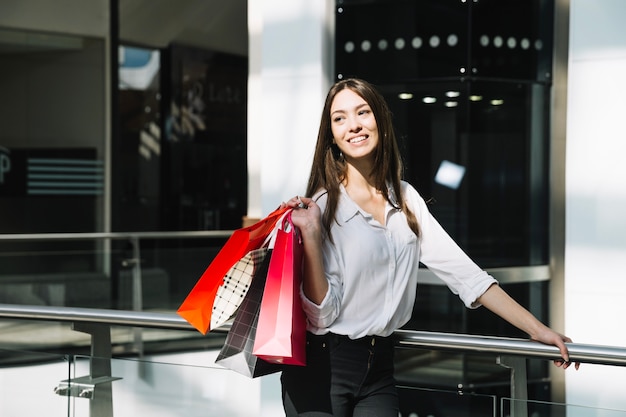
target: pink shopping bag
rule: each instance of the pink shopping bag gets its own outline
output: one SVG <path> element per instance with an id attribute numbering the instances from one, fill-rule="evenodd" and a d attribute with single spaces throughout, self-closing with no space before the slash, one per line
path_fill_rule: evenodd
<path id="1" fill-rule="evenodd" d="M 257 329 L 253 351 L 254 355 L 268 362 L 273 363 L 292 365 L 306 365 L 306 321 L 300 296 L 300 288 L 302 276 L 302 264 L 303 248 L 299 230 L 292 224 L 290 212 L 284 220 L 282 226 L 278 229 L 274 248 L 272 252 L 257 324 Z"/>

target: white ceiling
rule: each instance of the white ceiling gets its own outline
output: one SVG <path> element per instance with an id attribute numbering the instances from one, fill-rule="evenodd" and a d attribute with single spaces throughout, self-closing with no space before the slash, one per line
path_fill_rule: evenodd
<path id="1" fill-rule="evenodd" d="M 248 56 L 247 0 L 119 0 L 119 24 L 120 40 L 124 43 L 148 47 L 161 48 L 171 44 L 178 44 Z M 20 31 L 19 26 L 11 28 L 3 28 L 0 24 L 0 54 L 13 53 L 25 53 L 50 50 L 81 49 L 83 40 L 69 29 L 66 33 L 43 29 L 39 32 L 36 24 Z M 2 5 L 0 13 L 6 12 Z M 62 21 L 57 26 L 64 26 Z M 105 29 L 109 23 L 104 22 Z M 80 15 L 81 9 L 75 12 Z M 86 16 L 87 20 L 94 16 Z"/>
<path id="2" fill-rule="evenodd" d="M 124 42 L 153 47 L 163 47 L 171 43 L 177 43 L 248 56 L 247 4 L 246 0 L 119 0 L 120 30 L 120 40 Z"/>

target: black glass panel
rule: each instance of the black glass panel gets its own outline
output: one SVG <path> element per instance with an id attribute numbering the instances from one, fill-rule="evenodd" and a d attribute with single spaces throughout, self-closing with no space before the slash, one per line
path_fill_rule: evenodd
<path id="1" fill-rule="evenodd" d="M 546 0 L 482 0 L 471 4 L 471 59 L 472 75 L 483 77 L 495 77 L 543 81 L 551 79 L 552 53 L 552 23 L 554 2 Z"/>
<path id="2" fill-rule="evenodd" d="M 547 262 L 547 165 L 544 135 L 547 129 L 547 119 L 540 109 L 548 107 L 549 89 L 539 85 L 495 82 L 466 82 L 416 83 L 404 85 L 379 85 L 390 104 L 405 164 L 405 176 L 430 203 L 430 209 L 455 240 L 483 267 L 493 267 L 543 264 Z"/>
<path id="3" fill-rule="evenodd" d="M 482 0 L 478 2 L 451 0 L 368 0 L 339 0 L 336 9 L 336 75 L 341 78 L 357 76 L 379 83 L 405 81 L 428 78 L 467 77 L 494 77 L 512 79 L 545 81 L 551 79 L 553 2 L 548 0 Z"/>
<path id="4" fill-rule="evenodd" d="M 166 134 L 163 194 L 164 227 L 169 230 L 188 230 L 235 229 L 240 227 L 247 208 L 247 164 L 246 160 L 247 120 L 247 61 L 245 57 L 175 45 L 169 48 L 170 72 L 169 76 L 170 98 L 165 101 L 171 104 L 165 111 L 168 116 L 166 124 Z"/>
<path id="5" fill-rule="evenodd" d="M 240 227 L 247 207 L 247 177 L 246 152 L 247 120 L 247 58 L 236 55 L 183 46 L 173 45 L 162 51 L 132 47 L 121 47 L 125 53 L 120 70 L 119 110 L 121 121 L 120 138 L 113 139 L 117 150 L 114 154 L 114 192 L 112 222 L 115 231 L 193 230 L 235 229 Z M 154 55 L 161 56 L 154 64 Z"/>
<path id="6" fill-rule="evenodd" d="M 344 77 L 357 75 L 373 82 L 383 82 L 405 80 L 412 80 L 417 78 L 446 77 L 463 75 L 467 65 L 468 40 L 467 36 L 468 18 L 467 4 L 456 0 L 395 0 L 393 1 L 339 1 L 336 10 L 336 73 Z"/>

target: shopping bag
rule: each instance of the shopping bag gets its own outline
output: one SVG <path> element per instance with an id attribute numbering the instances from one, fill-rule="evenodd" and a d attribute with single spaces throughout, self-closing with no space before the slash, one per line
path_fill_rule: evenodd
<path id="1" fill-rule="evenodd" d="M 254 276 L 249 289 L 238 309 L 231 327 L 228 332 L 223 346 L 214 362 L 226 368 L 252 378 L 280 371 L 282 368 L 278 365 L 266 362 L 252 354 L 260 308 L 272 250 L 268 249 L 263 261 L 255 271 Z"/>
<path id="2" fill-rule="evenodd" d="M 210 322 L 214 309 L 214 302 L 219 288 L 224 282 L 226 274 L 243 258 L 251 251 L 261 247 L 279 220 L 291 208 L 285 207 L 276 210 L 260 221 L 250 226 L 236 230 L 231 236 L 198 280 L 176 312 L 199 331 L 204 334 L 216 327 Z M 222 317 L 228 313 L 223 313 Z"/>
<path id="3" fill-rule="evenodd" d="M 228 271 L 224 277 L 223 283 L 218 288 L 214 300 L 211 314 L 210 329 L 214 329 L 221 326 L 233 316 L 249 290 L 255 269 L 263 262 L 268 250 L 267 246 L 249 252 L 242 258 Z"/>
<path id="4" fill-rule="evenodd" d="M 305 343 L 306 335 L 306 321 L 300 296 L 300 285 L 302 277 L 302 262 L 303 250 L 301 238 L 299 231 L 293 224 L 289 213 L 284 220 L 284 226 L 278 229 L 276 239 L 270 260 L 259 316 L 253 352 L 257 357 L 272 363 L 291 365 L 306 365 Z"/>

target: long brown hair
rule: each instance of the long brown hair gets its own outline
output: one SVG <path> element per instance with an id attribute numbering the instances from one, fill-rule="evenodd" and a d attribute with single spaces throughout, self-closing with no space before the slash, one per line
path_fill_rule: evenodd
<path id="1" fill-rule="evenodd" d="M 376 189 L 381 192 L 387 201 L 405 214 L 410 228 L 419 238 L 420 234 L 419 224 L 413 212 L 407 207 L 401 188 L 401 182 L 403 171 L 403 167 L 392 122 L 392 117 L 385 100 L 373 85 L 363 80 L 352 78 L 348 78 L 335 83 L 328 92 L 322 112 L 318 135 L 313 162 L 306 192 L 306 196 L 312 196 L 321 189 L 325 189 L 328 194 L 328 201 L 326 209 L 323 215 L 323 225 L 330 238 L 330 230 L 332 222 L 335 218 L 340 191 L 340 185 L 346 177 L 346 163 L 333 141 L 330 112 L 332 103 L 336 95 L 344 89 L 350 89 L 364 99 L 370 107 L 377 122 L 379 137 L 378 145 L 374 152 L 374 160 L 372 176 Z M 396 202 L 390 200 L 388 186 L 390 182 Z"/>

